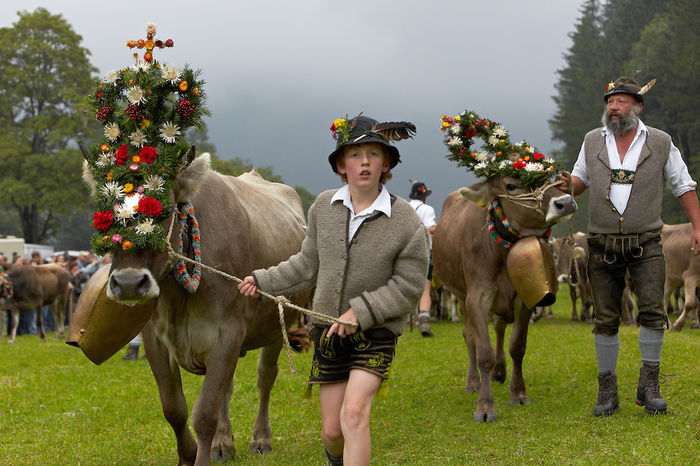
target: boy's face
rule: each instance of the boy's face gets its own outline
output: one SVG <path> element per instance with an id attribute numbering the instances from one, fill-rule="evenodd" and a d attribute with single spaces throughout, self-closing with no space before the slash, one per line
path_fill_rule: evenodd
<path id="1" fill-rule="evenodd" d="M 369 143 L 365 144 L 358 144 L 345 147 L 342 156 L 337 158 L 337 165 L 338 173 L 346 176 L 349 185 L 358 188 L 366 188 L 371 187 L 376 188 L 379 184 L 382 174 L 388 172 L 390 168 L 390 162 L 382 146 L 377 143 Z"/>

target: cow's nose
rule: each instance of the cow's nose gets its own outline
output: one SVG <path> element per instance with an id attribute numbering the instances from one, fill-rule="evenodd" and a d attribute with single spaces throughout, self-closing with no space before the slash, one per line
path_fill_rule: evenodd
<path id="1" fill-rule="evenodd" d="M 151 287 L 149 274 L 143 273 L 117 274 L 113 273 L 110 278 L 109 285 L 114 296 L 119 300 L 133 300 L 142 298 L 147 294 Z"/>
<path id="2" fill-rule="evenodd" d="M 546 221 L 550 222 L 553 221 L 560 221 L 571 214 L 573 214 L 578 208 L 573 196 L 566 194 L 558 197 L 551 200 L 549 208 L 546 217 Z"/>

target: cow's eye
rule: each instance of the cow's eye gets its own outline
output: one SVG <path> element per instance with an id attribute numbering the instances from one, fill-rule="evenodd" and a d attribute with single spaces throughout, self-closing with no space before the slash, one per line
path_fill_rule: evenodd
<path id="1" fill-rule="evenodd" d="M 513 191 L 519 188 L 518 187 L 518 186 L 514 184 L 511 183 L 507 183 L 505 187 L 507 188 L 505 189 L 509 191 Z"/>

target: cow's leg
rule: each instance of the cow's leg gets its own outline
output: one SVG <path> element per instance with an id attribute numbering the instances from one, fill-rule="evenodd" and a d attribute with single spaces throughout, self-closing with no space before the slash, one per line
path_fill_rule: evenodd
<path id="1" fill-rule="evenodd" d="M 55 339 L 64 339 L 65 337 L 64 330 L 65 332 L 65 302 L 62 298 L 58 298 L 55 302 L 50 305 L 50 308 L 54 318 L 56 325 Z"/>
<path id="2" fill-rule="evenodd" d="M 591 309 L 592 307 L 592 300 L 591 293 L 589 289 L 589 285 L 587 281 L 582 279 L 582 281 L 579 285 L 579 289 L 581 297 L 581 320 L 587 323 L 592 323 Z M 585 275 L 582 276 L 585 277 Z"/>
<path id="3" fill-rule="evenodd" d="M 568 285 L 569 291 L 570 299 L 572 304 L 572 308 L 571 321 L 578 321 L 579 317 L 576 305 L 577 299 L 577 284 L 572 284 L 570 280 Z"/>
<path id="4" fill-rule="evenodd" d="M 230 401 L 233 391 L 233 382 L 232 382 L 224 397 L 221 407 L 221 410 L 218 421 L 217 429 L 212 442 L 212 449 L 211 456 L 214 461 L 225 461 L 226 459 L 235 457 L 235 448 L 233 434 L 230 422 Z"/>
<path id="5" fill-rule="evenodd" d="M 504 348 L 505 331 L 507 324 L 504 320 L 497 316 L 494 316 L 494 327 L 497 341 L 496 348 L 496 362 L 492 374 L 492 379 L 502 384 L 506 379 L 506 358 Z"/>
<path id="6" fill-rule="evenodd" d="M 36 307 L 35 313 L 36 317 L 36 323 L 40 336 L 41 341 L 44 342 L 46 341 L 46 337 L 43 326 L 43 321 L 42 308 L 40 304 L 39 303 Z"/>
<path id="7" fill-rule="evenodd" d="M 271 391 L 278 374 L 278 357 L 282 347 L 281 339 L 279 342 L 262 348 L 257 366 L 258 375 L 257 380 L 257 384 L 260 398 L 258 411 L 254 426 L 252 438 L 249 446 L 249 450 L 251 454 L 271 452 L 271 428 L 269 416 L 269 404 Z"/>
<path id="8" fill-rule="evenodd" d="M 164 416 L 173 429 L 176 436 L 178 456 L 178 465 L 194 465 L 197 453 L 197 445 L 187 425 L 188 411 L 186 400 L 182 388 L 181 378 L 179 369 L 175 362 L 171 360 L 167 348 L 156 338 L 153 325 L 150 321 L 142 331 L 142 339 L 147 358 L 158 387 Z"/>
<path id="9" fill-rule="evenodd" d="M 470 330 L 476 349 L 476 355 L 481 379 L 476 411 L 474 413 L 474 420 L 490 422 L 495 421 L 496 415 L 491 387 L 492 370 L 495 364 L 495 352 L 491 343 L 488 328 L 488 312 L 495 297 L 496 290 L 477 290 L 468 295 L 466 299 L 466 308 L 469 319 Z"/>
<path id="10" fill-rule="evenodd" d="M 525 384 L 522 369 L 522 365 L 526 349 L 529 323 L 532 310 L 528 308 L 523 304 L 516 316 L 509 342 L 509 352 L 511 356 L 513 364 L 512 371 L 512 376 L 510 384 L 510 405 L 527 405 L 530 401 L 526 393 Z"/>
<path id="11" fill-rule="evenodd" d="M 474 342 L 469 326 L 469 320 L 465 312 L 464 324 L 462 328 L 462 333 L 468 353 L 468 366 L 465 390 L 465 394 L 469 394 L 478 392 L 480 385 L 480 378 L 477 364 L 476 349 Z"/>
<path id="12" fill-rule="evenodd" d="M 687 271 L 683 273 L 684 285 L 684 292 L 685 300 L 682 313 L 671 328 L 673 331 L 681 331 L 689 314 L 695 318 L 695 322 L 691 319 L 691 328 L 697 328 L 698 324 L 697 320 L 696 299 L 696 290 L 698 283 L 698 279 L 690 275 Z"/>
<path id="13" fill-rule="evenodd" d="M 232 384 L 233 378 L 244 337 L 245 323 L 235 317 L 244 313 L 231 310 L 229 321 L 222 322 L 227 332 L 220 332 L 218 342 L 209 355 L 207 362 L 206 372 L 200 393 L 193 407 L 192 418 L 192 423 L 197 439 L 197 454 L 195 465 L 207 465 L 211 464 L 212 447 L 217 450 L 217 456 L 221 461 L 236 455 L 231 437 L 231 444 L 226 443 L 213 445 L 214 438 L 217 432 L 222 405 Z"/>
<path id="14" fill-rule="evenodd" d="M 15 342 L 16 334 L 19 322 L 19 310 L 14 310 L 14 308 L 11 312 L 11 330 L 8 336 L 8 344 L 12 344 Z"/>

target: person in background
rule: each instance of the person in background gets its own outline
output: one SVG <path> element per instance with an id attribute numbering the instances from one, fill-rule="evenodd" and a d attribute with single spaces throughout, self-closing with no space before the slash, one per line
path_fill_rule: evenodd
<path id="1" fill-rule="evenodd" d="M 700 207 L 695 189 L 697 184 L 691 177 L 679 151 L 667 133 L 644 124 L 639 118 L 644 105 L 644 95 L 654 83 L 655 79 L 642 88 L 634 79 L 624 76 L 608 84 L 604 97 L 603 126 L 587 133 L 571 175 L 565 171 L 557 177 L 562 191 L 578 195 L 590 187 L 588 244 L 589 248 L 588 274 L 592 288 L 594 304 L 594 341 L 598 364 L 598 399 L 593 411 L 594 416 L 612 415 L 620 409 L 618 395 L 616 368 L 620 344 L 618 329 L 621 319 L 621 299 L 625 284 L 625 274 L 629 273 L 637 293 L 639 314 L 639 344 L 641 355 L 636 401 L 648 414 L 667 413 L 667 403 L 660 394 L 659 379 L 662 346 L 668 321 L 663 302 L 665 274 L 665 261 L 660 242 L 662 199 L 665 179 L 692 223 L 691 250 L 694 254 L 700 253 Z"/>
<path id="2" fill-rule="evenodd" d="M 426 187 L 425 183 L 419 181 L 409 180 L 412 184 L 411 190 L 409 194 L 409 205 L 415 210 L 430 234 L 430 246 L 432 249 L 432 235 L 437 225 L 435 212 L 434 208 L 426 203 L 427 196 L 433 192 Z M 429 322 L 431 317 L 430 311 L 432 306 L 431 297 L 431 282 L 433 270 L 432 260 L 431 260 L 426 281 L 424 290 L 419 302 L 418 323 L 419 329 L 423 337 L 433 337 Z"/>

